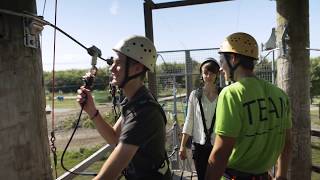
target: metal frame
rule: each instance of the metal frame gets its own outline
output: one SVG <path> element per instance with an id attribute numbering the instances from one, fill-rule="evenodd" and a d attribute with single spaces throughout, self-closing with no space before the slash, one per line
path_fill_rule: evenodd
<path id="1" fill-rule="evenodd" d="M 152 12 L 153 10 L 169 8 L 186 6 L 195 5 L 205 4 L 212 3 L 228 1 L 234 1 L 232 0 L 188 0 L 176 1 L 160 3 L 155 3 L 151 0 L 145 0 L 144 3 L 144 10 L 145 30 L 145 36 L 149 38 L 152 41 L 154 41 L 153 30 L 153 23 Z M 150 91 L 157 97 L 156 75 L 155 73 L 148 72 L 148 83 Z"/>

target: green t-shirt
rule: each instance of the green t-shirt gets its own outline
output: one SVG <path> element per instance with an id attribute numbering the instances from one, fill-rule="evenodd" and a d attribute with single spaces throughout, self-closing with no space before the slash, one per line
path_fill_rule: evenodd
<path id="1" fill-rule="evenodd" d="M 230 168 L 241 171 L 256 174 L 268 171 L 276 162 L 277 159 L 283 148 L 285 140 L 285 130 L 292 127 L 290 107 L 288 97 L 281 89 L 263 80 L 252 77 L 248 78 L 244 78 L 237 82 L 223 89 L 219 96 L 217 108 L 215 133 L 219 135 L 236 138 L 236 142 L 233 150 L 230 156 L 227 167 Z"/>

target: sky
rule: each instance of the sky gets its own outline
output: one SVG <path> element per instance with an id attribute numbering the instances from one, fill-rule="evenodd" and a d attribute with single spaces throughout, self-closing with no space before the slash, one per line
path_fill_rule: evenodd
<path id="1" fill-rule="evenodd" d="M 158 51 L 163 51 L 188 49 L 214 48 L 219 46 L 225 37 L 232 33 L 240 31 L 248 33 L 255 37 L 259 44 L 266 42 L 270 36 L 272 27 L 276 27 L 276 2 L 268 0 L 234 0 L 236 1 L 214 3 L 157 10 L 153 10 L 154 43 Z M 69 34 L 87 47 L 94 45 L 100 49 L 104 58 L 114 55 L 112 48 L 118 41 L 133 34 L 140 35 L 145 35 L 144 24 L 143 0 L 68 0 L 58 1 L 57 12 L 57 26 Z M 80 69 L 86 69 L 90 68 L 91 58 L 84 49 L 62 34 L 57 31 L 55 70 Z M 309 0 L 310 32 L 310 47 L 320 49 L 320 0 Z M 42 40 L 41 44 L 43 68 L 46 71 L 52 71 L 53 67 L 53 27 L 45 26 L 41 36 Z M 37 6 L 37 14 L 44 16 L 44 20 L 54 23 L 54 6 L 55 0 L 36 0 Z M 107 63 L 98 60 L 98 67 L 105 67 Z M 155 3 L 174 1 L 175 0 L 154 0 Z M 320 56 L 320 51 L 316 52 L 311 52 L 311 56 Z"/>

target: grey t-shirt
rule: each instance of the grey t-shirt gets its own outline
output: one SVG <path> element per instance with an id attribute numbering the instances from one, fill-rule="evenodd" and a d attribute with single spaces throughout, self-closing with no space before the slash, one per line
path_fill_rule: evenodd
<path id="1" fill-rule="evenodd" d="M 149 175 L 148 177 L 156 178 L 154 173 L 157 168 L 161 165 L 166 157 L 165 144 L 165 138 L 166 134 L 165 125 L 166 123 L 161 111 L 161 107 L 154 99 L 148 90 L 144 87 L 141 87 L 130 101 L 123 104 L 122 111 L 122 115 L 124 118 L 121 125 L 121 129 L 120 142 L 126 144 L 130 144 L 135 145 L 140 147 L 137 152 L 134 156 L 128 167 L 127 172 L 130 176 L 135 177 L 131 179 L 141 179 L 142 176 Z M 159 177 L 159 179 L 167 180 L 169 177 Z"/>

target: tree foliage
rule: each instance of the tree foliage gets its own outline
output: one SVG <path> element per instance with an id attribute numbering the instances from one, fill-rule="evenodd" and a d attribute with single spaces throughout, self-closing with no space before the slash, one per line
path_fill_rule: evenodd
<path id="1" fill-rule="evenodd" d="M 318 96 L 320 95 L 320 57 L 315 57 L 317 58 L 311 58 L 311 62 L 310 77 L 311 82 L 310 95 L 311 97 Z"/>
<path id="2" fill-rule="evenodd" d="M 83 85 L 82 77 L 89 71 L 87 70 L 66 70 L 64 71 L 56 71 L 55 74 L 55 92 L 60 92 L 60 91 L 65 93 L 74 92 L 81 86 Z M 100 70 L 99 68 L 94 84 L 94 88 L 98 90 L 105 90 L 108 84 L 109 78 L 108 72 L 106 68 L 101 68 Z M 52 92 L 52 84 L 53 80 L 52 76 L 52 72 L 44 72 L 44 84 L 47 91 Z"/>
<path id="3" fill-rule="evenodd" d="M 166 87 L 170 86 L 170 83 L 172 86 L 173 78 L 177 84 L 176 85 L 180 88 L 186 88 L 185 85 L 186 77 L 185 70 L 186 66 L 185 63 L 180 63 L 175 62 L 171 63 L 163 63 L 157 66 L 157 74 L 159 77 L 159 82 L 158 82 L 161 88 L 166 89 Z M 199 84 L 199 80 L 198 76 L 199 72 L 199 68 L 200 64 L 196 61 L 192 59 L 192 70 L 191 75 L 197 74 L 196 78 L 192 78 L 193 84 Z"/>
<path id="4" fill-rule="evenodd" d="M 55 93 L 60 91 L 64 93 L 75 92 L 79 87 L 83 85 L 82 77 L 88 70 L 74 70 L 58 71 L 55 72 Z M 176 82 L 181 88 L 185 87 L 185 63 L 163 63 L 157 66 L 157 75 L 159 75 L 159 85 L 164 87 L 168 84 L 168 80 L 172 76 L 176 76 Z M 311 58 L 310 79 L 311 80 L 310 95 L 312 97 L 320 95 L 320 56 L 315 58 Z M 102 68 L 98 70 L 98 74 L 95 80 L 95 89 L 100 90 L 104 90 L 108 88 L 109 76 L 109 72 L 106 68 Z M 270 61 L 263 61 L 256 65 L 255 70 L 258 76 L 268 77 L 271 76 L 272 70 Z M 193 83 L 196 87 L 200 85 L 199 74 L 199 69 L 200 63 L 192 59 L 192 79 Z M 52 72 L 44 72 L 44 84 L 47 91 L 52 92 Z M 169 76 L 162 76 L 166 74 Z"/>

